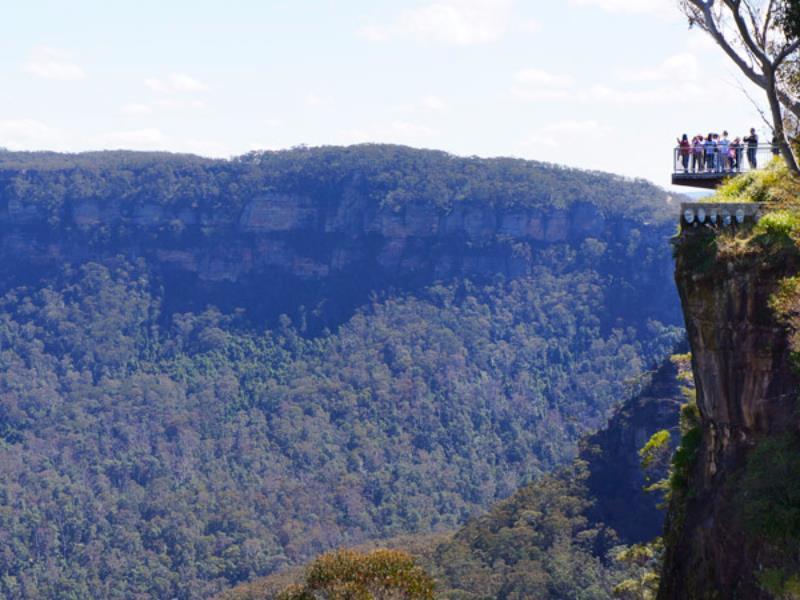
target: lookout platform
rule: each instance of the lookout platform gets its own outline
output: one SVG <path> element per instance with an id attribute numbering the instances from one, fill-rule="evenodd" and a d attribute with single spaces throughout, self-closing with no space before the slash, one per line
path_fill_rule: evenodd
<path id="1" fill-rule="evenodd" d="M 718 154 L 714 154 L 712 163 L 708 163 L 706 154 L 700 159 L 690 152 L 686 166 L 684 166 L 684 158 L 679 147 L 673 149 L 673 161 L 672 184 L 676 185 L 707 189 L 715 189 L 727 179 L 738 174 L 758 169 L 767 165 L 776 153 L 775 147 L 770 144 L 760 144 L 749 152 L 746 145 L 742 146 L 736 153 L 730 154 L 722 160 Z"/>

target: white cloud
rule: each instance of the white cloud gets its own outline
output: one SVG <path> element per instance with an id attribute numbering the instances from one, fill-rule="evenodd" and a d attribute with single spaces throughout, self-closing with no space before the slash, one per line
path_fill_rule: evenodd
<path id="1" fill-rule="evenodd" d="M 72 81 L 84 79 L 86 75 L 82 67 L 71 60 L 69 54 L 61 50 L 43 46 L 34 49 L 29 60 L 21 66 L 25 72 L 44 79 L 64 81 Z"/>
<path id="2" fill-rule="evenodd" d="M 337 137 L 340 143 L 347 145 L 352 144 L 358 144 L 368 142 L 374 139 L 369 132 L 361 129 L 346 129 L 339 132 L 338 133 Z"/>
<path id="3" fill-rule="evenodd" d="M 593 86 L 588 93 L 592 101 L 605 102 L 616 104 L 645 104 L 656 105 L 660 104 L 685 103 L 694 99 L 701 100 L 708 96 L 708 90 L 697 84 L 687 83 L 680 85 L 672 85 L 646 89 L 619 89 L 601 85 Z"/>
<path id="4" fill-rule="evenodd" d="M 370 142 L 403 143 L 421 143 L 438 135 L 439 131 L 428 126 L 410 121 L 396 120 L 389 123 L 367 128 L 354 128 L 340 130 L 337 134 L 337 142 L 343 144 L 354 144 Z"/>
<path id="5" fill-rule="evenodd" d="M 605 135 L 611 132 L 611 128 L 601 124 L 595 120 L 585 120 L 581 121 L 573 120 L 569 120 L 550 123 L 543 127 L 543 131 L 547 133 L 556 134 L 592 136 L 600 136 Z"/>
<path id="6" fill-rule="evenodd" d="M 433 0 L 401 13 L 392 23 L 381 25 L 369 25 L 361 30 L 362 35 L 371 41 L 387 41 L 392 39 L 407 38 L 456 45 L 470 45 L 492 42 L 502 38 L 508 28 L 513 0 Z"/>
<path id="7" fill-rule="evenodd" d="M 391 133 L 402 137 L 411 138 L 430 137 L 435 135 L 439 132 L 431 128 L 426 126 L 404 121 L 395 121 L 391 123 L 390 128 Z"/>
<path id="8" fill-rule="evenodd" d="M 330 103 L 330 99 L 319 95 L 315 93 L 308 93 L 305 97 L 304 101 L 307 106 L 314 107 L 319 107 Z"/>
<path id="9" fill-rule="evenodd" d="M 169 141 L 169 138 L 159 130 L 154 128 L 144 128 L 146 129 L 119 131 L 111 132 L 95 136 L 90 139 L 91 145 L 103 149 L 159 150 L 166 148 Z"/>
<path id="10" fill-rule="evenodd" d="M 130 103 L 121 107 L 121 112 L 125 114 L 132 115 L 147 115 L 152 113 L 152 107 L 146 104 Z"/>
<path id="11" fill-rule="evenodd" d="M 675 18 L 680 16 L 675 0 L 569 0 L 572 5 L 583 7 L 596 7 L 612 13 L 653 14 L 660 16 L 671 17 Z"/>
<path id="12" fill-rule="evenodd" d="M 443 111 L 447 109 L 447 103 L 441 98 L 437 96 L 433 95 L 425 96 L 421 101 L 422 106 L 428 110 L 437 111 Z"/>
<path id="13" fill-rule="evenodd" d="M 0 121 L 0 146 L 15 150 L 63 149 L 63 136 L 61 132 L 39 121 L 28 118 L 5 120 Z"/>
<path id="14" fill-rule="evenodd" d="M 161 93 L 188 93 L 203 92 L 209 90 L 208 86 L 187 74 L 183 73 L 172 73 L 163 78 L 149 78 L 145 80 L 145 85 L 152 90 Z"/>
<path id="15" fill-rule="evenodd" d="M 575 83 L 574 77 L 567 74 L 556 74 L 537 68 L 528 68 L 517 72 L 514 76 L 515 84 L 512 88 L 512 96 L 520 100 L 535 102 L 546 102 L 569 101 L 574 100 L 576 93 L 570 89 Z"/>
<path id="16" fill-rule="evenodd" d="M 535 134 L 529 136 L 522 140 L 519 144 L 524 147 L 539 147 L 544 146 L 552 148 L 558 147 L 559 143 L 552 137 Z"/>
<path id="17" fill-rule="evenodd" d="M 574 82 L 574 78 L 569 75 L 550 73 L 541 69 L 535 68 L 531 68 L 518 71 L 515 75 L 515 81 L 520 84 L 553 88 L 570 87 Z"/>
<path id="18" fill-rule="evenodd" d="M 576 139 L 584 140 L 589 139 L 595 140 L 605 137 L 613 131 L 611 127 L 605 126 L 594 120 L 569 120 L 550 123 L 542 127 L 535 133 L 518 142 L 523 147 L 530 147 L 543 146 L 554 148 L 565 145 L 574 145 Z"/>
<path id="19" fill-rule="evenodd" d="M 185 100 L 173 98 L 164 98 L 156 101 L 152 103 L 152 107 L 168 110 L 204 109 L 207 105 L 206 102 L 197 99 L 189 100 Z"/>
<path id="20" fill-rule="evenodd" d="M 637 69 L 629 68 L 617 68 L 616 73 L 617 79 L 626 82 L 694 81 L 700 80 L 702 74 L 702 70 L 696 55 L 688 52 L 670 56 L 657 66 Z"/>
<path id="21" fill-rule="evenodd" d="M 528 33 L 535 33 L 541 31 L 543 27 L 541 22 L 535 19 L 527 19 L 518 25 L 519 30 Z"/>
<path id="22" fill-rule="evenodd" d="M 512 96 L 516 99 L 528 102 L 568 102 L 582 100 L 586 93 L 565 89 L 546 89 L 528 88 L 516 86 L 511 89 Z"/>
<path id="23" fill-rule="evenodd" d="M 265 126 L 273 128 L 274 127 L 278 127 L 283 125 L 283 120 L 276 118 L 270 118 L 264 120 L 263 123 Z"/>

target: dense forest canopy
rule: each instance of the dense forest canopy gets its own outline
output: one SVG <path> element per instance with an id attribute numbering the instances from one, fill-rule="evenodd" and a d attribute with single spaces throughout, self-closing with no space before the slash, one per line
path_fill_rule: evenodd
<path id="1" fill-rule="evenodd" d="M 199 598 L 345 544 L 399 534 L 451 530 L 519 487 L 573 458 L 580 436 L 603 423 L 611 410 L 672 347 L 681 333 L 669 266 L 668 194 L 647 183 L 512 159 L 478 159 L 392 146 L 360 146 L 256 153 L 228 161 L 143 153 L 33 154 L 0 152 L 0 255 L 4 256 L 0 314 L 0 595 L 11 598 Z M 332 205 L 347 213 L 354 196 L 361 211 L 390 215 L 413 204 L 446 212 L 459 206 L 530 207 L 546 213 L 574 204 L 596 207 L 604 226 L 536 239 L 498 227 L 474 239 L 465 233 L 424 237 L 394 224 L 375 232 L 241 230 L 243 210 L 268 189 L 291 211 L 301 202 L 323 213 Z M 164 256 L 210 263 L 235 246 L 230 265 L 265 246 L 294 241 L 313 248 L 345 243 L 369 256 L 401 242 L 414 252 L 384 271 L 416 273 L 412 257 L 432 266 L 415 285 L 377 286 L 361 262 L 339 275 L 343 287 L 329 286 L 297 256 L 285 261 L 283 279 L 270 269 L 226 279 L 215 295 L 200 271 L 166 269 Z M 214 218 L 192 230 L 157 221 L 74 220 L 74 207 L 88 198 L 120 208 L 182 205 Z M 300 270 L 318 305 L 337 302 L 342 291 L 357 287 L 332 328 L 308 327 L 314 311 L 254 311 L 263 294 L 273 294 L 298 303 L 292 272 Z M 484 265 L 473 277 L 456 270 L 437 276 L 439 256 Z M 498 248 L 524 260 L 525 270 L 497 270 Z M 191 306 L 174 301 L 190 289 Z"/>
<path id="2" fill-rule="evenodd" d="M 615 214 L 656 222 L 671 219 L 664 192 L 645 180 L 633 180 L 614 175 L 513 158 L 458 157 L 441 151 L 420 150 L 402 146 L 370 144 L 345 147 L 300 147 L 285 151 L 258 151 L 228 160 L 215 160 L 189 155 L 119 151 L 70 154 L 39 152 L 0 152 L 0 177 L 11 184 L 6 192 L 29 202 L 43 202 L 54 208 L 79 198 L 101 198 L 154 199 L 163 204 L 184 203 L 204 205 L 218 211 L 236 211 L 255 194 L 271 190 L 330 196 L 354 185 L 364 190 L 373 202 L 394 208 L 421 199 L 445 209 L 471 199 L 496 207 L 565 207 L 579 201 L 587 201 Z"/>

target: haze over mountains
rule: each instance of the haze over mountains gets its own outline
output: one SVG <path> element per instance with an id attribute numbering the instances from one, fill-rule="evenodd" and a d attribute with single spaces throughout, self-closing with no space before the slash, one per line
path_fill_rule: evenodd
<path id="1" fill-rule="evenodd" d="M 396 146 L 369 145 L 255 153 L 226 162 L 168 154 L 96 153 L 77 155 L 0 152 L 0 362 L 0 594 L 13 598 L 148 597 L 200 598 L 343 544 L 401 534 L 451 530 L 529 481 L 574 457 L 580 436 L 603 425 L 614 405 L 631 396 L 640 375 L 661 362 L 681 336 L 669 245 L 675 204 L 665 192 L 645 182 L 520 160 L 465 158 Z"/>

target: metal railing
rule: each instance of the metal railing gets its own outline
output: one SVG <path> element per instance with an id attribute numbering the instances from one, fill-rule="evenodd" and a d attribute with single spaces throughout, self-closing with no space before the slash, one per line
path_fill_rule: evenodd
<path id="1" fill-rule="evenodd" d="M 691 177 L 724 177 L 765 167 L 779 151 L 777 147 L 771 144 L 759 144 L 752 147 L 743 142 L 739 147 L 732 144 L 728 145 L 726 152 L 720 152 L 720 146 L 712 148 L 702 147 L 702 152 L 698 152 L 696 148 L 690 148 L 688 154 L 678 146 L 673 149 L 673 175 Z"/>

